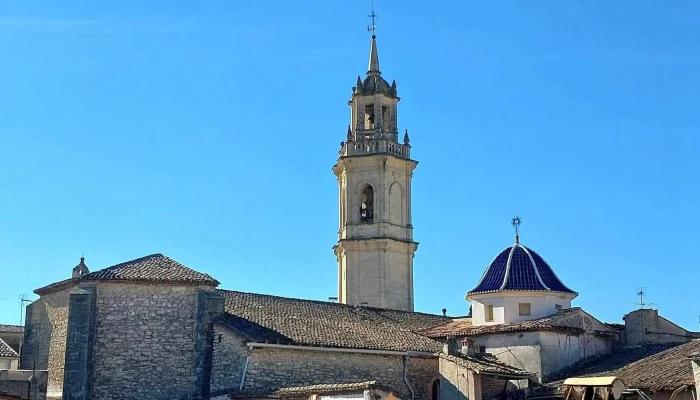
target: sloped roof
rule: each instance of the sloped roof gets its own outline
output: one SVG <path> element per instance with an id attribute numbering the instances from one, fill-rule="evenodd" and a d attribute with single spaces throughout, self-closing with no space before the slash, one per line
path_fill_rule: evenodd
<path id="1" fill-rule="evenodd" d="M 14 325 L 0 324 L 0 333 L 23 333 L 24 331 L 24 326 Z"/>
<path id="2" fill-rule="evenodd" d="M 224 290 L 219 290 L 225 300 L 226 315 L 218 321 L 250 342 L 274 343 L 279 344 L 399 351 L 418 351 L 434 353 L 442 348 L 441 343 L 415 333 L 415 331 L 450 321 L 449 317 L 420 313 L 334 303 Z"/>
<path id="3" fill-rule="evenodd" d="M 487 334 L 524 332 L 537 331 L 550 331 L 574 333 L 582 333 L 586 331 L 583 328 L 567 326 L 558 322 L 558 320 L 581 310 L 578 306 L 573 308 L 564 309 L 554 314 L 544 317 L 536 319 L 512 323 L 504 324 L 484 325 L 476 327 L 471 326 L 471 319 L 456 319 L 445 324 L 424 330 L 419 332 L 420 334 L 428 337 L 437 338 L 452 336 L 475 336 Z"/>
<path id="4" fill-rule="evenodd" d="M 433 338 L 443 338 L 449 336 L 465 336 L 467 332 L 468 332 L 475 328 L 472 325 L 472 318 L 457 318 L 444 324 L 440 325 L 420 331 L 418 332 L 422 335 Z"/>
<path id="5" fill-rule="evenodd" d="M 0 357 L 4 357 L 15 358 L 19 357 L 18 353 L 13 349 L 5 342 L 0 338 Z"/>
<path id="6" fill-rule="evenodd" d="M 565 293 L 575 295 L 578 294 L 563 284 L 551 267 L 538 253 L 517 242 L 515 244 L 503 250 L 491 263 L 487 268 L 481 279 L 475 288 L 468 292 L 468 295 L 504 291 L 539 291 Z"/>
<path id="7" fill-rule="evenodd" d="M 38 295 L 54 289 L 82 281 L 120 281 L 166 283 L 197 284 L 208 284 L 217 286 L 219 282 L 207 274 L 198 272 L 162 254 L 153 254 L 125 262 L 100 270 L 77 277 L 58 282 L 35 290 Z"/>
<path id="8" fill-rule="evenodd" d="M 410 399 L 405 394 L 379 381 L 374 380 L 372 381 L 343 383 L 319 384 L 304 386 L 282 387 L 277 389 L 263 390 L 256 390 L 239 392 L 235 391 L 221 391 L 216 393 L 212 393 L 211 397 L 219 396 L 223 394 L 229 394 L 231 399 L 252 398 L 264 397 L 269 398 L 292 398 L 307 397 L 314 394 L 320 395 L 325 394 L 344 394 L 362 391 L 369 389 L 378 389 L 393 393 L 398 398 L 404 400 Z"/>
<path id="9" fill-rule="evenodd" d="M 494 356 L 490 354 L 478 353 L 473 356 L 469 356 L 462 354 L 452 355 L 448 355 L 444 353 L 439 353 L 438 356 L 444 359 L 451 361 L 474 371 L 480 374 L 489 374 L 513 377 L 528 377 L 533 375 L 526 370 L 509 365 L 500 361 Z"/>
<path id="10" fill-rule="evenodd" d="M 672 391 L 684 385 L 694 385 L 694 381 L 691 364 L 688 357 L 695 352 L 700 351 L 700 339 L 681 344 L 657 345 L 648 345 L 628 347 L 603 356 L 584 360 L 576 364 L 569 369 L 554 377 L 550 378 L 552 386 L 561 386 L 565 377 L 573 377 L 616 376 L 624 382 L 628 388 L 633 388 L 656 391 L 661 390 Z"/>

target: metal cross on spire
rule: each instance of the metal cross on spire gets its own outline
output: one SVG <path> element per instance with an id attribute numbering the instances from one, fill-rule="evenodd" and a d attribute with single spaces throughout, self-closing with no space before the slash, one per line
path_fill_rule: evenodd
<path id="1" fill-rule="evenodd" d="M 513 218 L 512 217 L 511 223 L 515 230 L 515 235 L 516 243 L 519 243 L 519 227 L 521 224 L 521 218 L 517 216 Z"/>
<path id="2" fill-rule="evenodd" d="M 375 36 L 375 32 L 378 27 L 376 24 L 376 19 L 379 16 L 375 13 L 374 8 L 374 1 L 372 0 L 372 10 L 368 17 L 371 18 L 372 23 L 367 28 L 368 32 L 372 31 L 372 36 L 374 37 Z"/>

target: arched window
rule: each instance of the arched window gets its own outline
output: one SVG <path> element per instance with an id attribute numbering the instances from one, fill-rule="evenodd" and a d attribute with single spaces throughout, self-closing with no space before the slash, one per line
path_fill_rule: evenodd
<path id="1" fill-rule="evenodd" d="M 372 185 L 367 185 L 363 191 L 361 197 L 361 206 L 360 211 L 361 221 L 364 223 L 369 223 L 373 222 L 373 216 L 374 194 Z"/>
<path id="2" fill-rule="evenodd" d="M 440 400 L 440 380 L 436 379 L 433 383 L 432 385 L 431 392 L 431 400 Z"/>

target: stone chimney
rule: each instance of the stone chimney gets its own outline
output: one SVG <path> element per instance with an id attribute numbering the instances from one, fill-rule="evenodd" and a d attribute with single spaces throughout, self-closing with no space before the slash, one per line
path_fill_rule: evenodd
<path id="1" fill-rule="evenodd" d="M 73 268 L 72 273 L 72 278 L 76 278 L 80 277 L 89 273 L 89 270 L 84 261 L 85 261 L 84 257 L 80 257 L 80 263 Z"/>
<path id="2" fill-rule="evenodd" d="M 455 356 L 459 354 L 458 342 L 457 341 L 454 337 L 455 336 L 447 336 L 446 341 L 443 345 L 443 351 L 442 349 L 443 354 L 451 355 Z"/>
<path id="3" fill-rule="evenodd" d="M 462 354 L 470 357 L 474 357 L 476 353 L 475 349 L 475 345 L 474 341 L 468 338 L 466 338 L 462 341 L 462 345 L 461 352 Z"/>

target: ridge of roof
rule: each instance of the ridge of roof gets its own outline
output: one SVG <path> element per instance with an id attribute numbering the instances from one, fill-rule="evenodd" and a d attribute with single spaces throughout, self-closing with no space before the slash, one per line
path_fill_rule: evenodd
<path id="1" fill-rule="evenodd" d="M 24 327 L 19 325 L 4 324 L 0 324 L 0 333 L 23 333 L 24 331 Z"/>
<path id="2" fill-rule="evenodd" d="M 80 276 L 59 281 L 35 290 L 34 292 L 39 295 L 55 289 L 79 282 L 90 281 L 118 281 L 141 282 L 168 283 L 193 284 L 210 284 L 218 287 L 220 283 L 208 274 L 196 271 L 159 252 L 145 256 L 123 262 Z"/>
<path id="3" fill-rule="evenodd" d="M 218 288 L 216 291 L 228 293 L 235 293 L 249 295 L 259 296 L 284 300 L 296 301 L 310 303 L 326 304 L 331 305 L 352 308 L 359 308 L 371 311 L 377 311 L 388 312 L 407 315 L 407 314 L 438 318 L 449 320 L 457 318 L 465 318 L 463 317 L 456 317 L 417 311 L 409 311 L 396 309 L 359 305 L 348 304 L 322 300 L 297 298 L 263 293 L 249 292 Z"/>
<path id="4" fill-rule="evenodd" d="M 462 320 L 456 319 L 450 322 L 420 331 L 418 333 L 427 337 L 436 338 L 440 338 L 450 336 L 475 336 L 489 334 L 540 331 L 567 332 L 574 333 L 582 333 L 586 331 L 582 328 L 563 325 L 559 325 L 555 322 L 565 317 L 576 312 L 583 311 L 580 307 L 572 307 L 544 317 L 512 323 L 485 325 L 475 327 L 471 325 L 471 319 L 466 319 Z"/>

